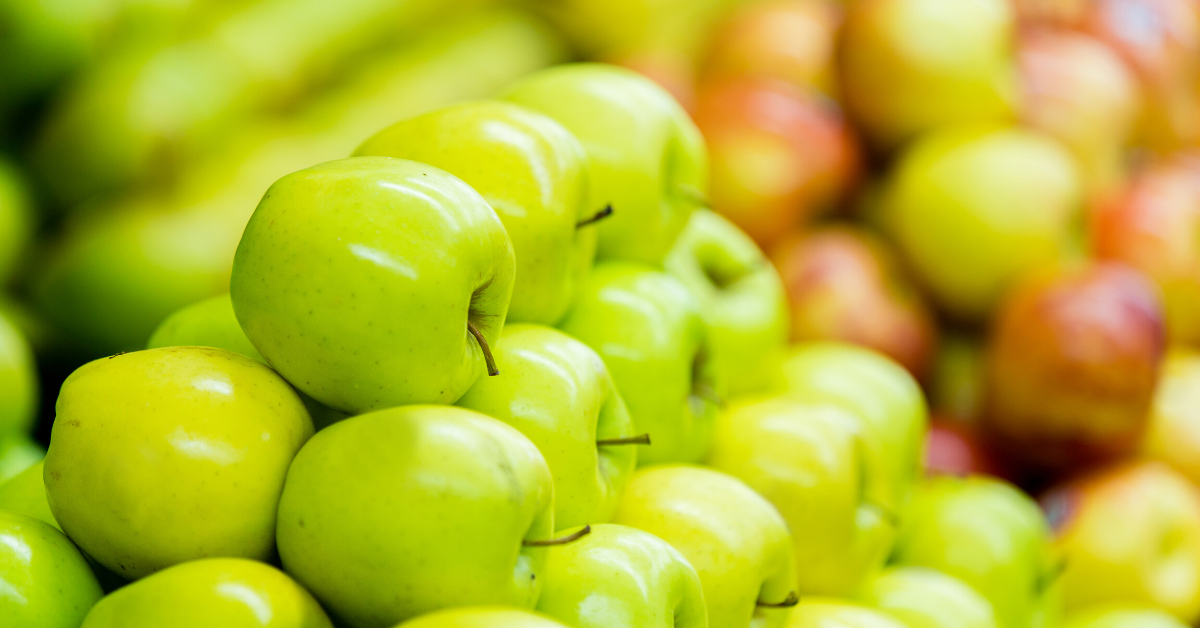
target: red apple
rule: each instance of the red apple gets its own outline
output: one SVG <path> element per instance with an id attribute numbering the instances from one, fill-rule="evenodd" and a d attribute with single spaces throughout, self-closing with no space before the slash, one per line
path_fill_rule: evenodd
<path id="1" fill-rule="evenodd" d="M 1077 24 L 1081 19 L 1087 4 L 1090 0 L 1011 0 L 1020 22 L 1024 25 L 1059 25 L 1064 26 Z"/>
<path id="2" fill-rule="evenodd" d="M 834 91 L 833 52 L 835 36 L 841 17 L 841 8 L 830 0 L 767 0 L 738 7 L 716 30 L 702 69 L 703 74 L 713 77 L 748 76 L 777 79 L 801 86 L 815 87 L 827 93 Z"/>
<path id="3" fill-rule="evenodd" d="M 686 109 L 690 111 L 694 107 L 695 91 L 695 65 L 693 59 L 680 51 L 668 48 L 648 48 L 610 58 L 609 62 L 631 69 L 649 78 L 667 91 Z"/>
<path id="4" fill-rule="evenodd" d="M 1165 343 L 1163 313 L 1157 288 L 1140 273 L 1119 264 L 1098 263 L 1086 266 L 1047 270 L 1028 278 L 1008 294 L 997 315 L 992 332 L 986 366 L 985 406 L 982 423 L 985 433 L 1005 454 L 1033 469 L 1055 472 L 1114 458 L 1134 451 L 1144 428 L 1163 356 Z"/>
<path id="5" fill-rule="evenodd" d="M 791 333 L 793 341 L 838 340 L 862 345 L 888 355 L 919 378 L 927 370 L 936 342 L 936 328 L 928 310 L 917 294 L 897 270 L 893 257 L 882 242 L 867 232 L 849 226 L 824 228 L 808 233 L 791 236 L 774 249 L 772 258 L 782 277 L 791 307 Z"/>
<path id="6" fill-rule="evenodd" d="M 968 423 L 934 416 L 931 420 L 926 439 L 925 456 L 925 470 L 928 475 L 951 475 L 963 477 L 978 474 L 1002 476 L 1001 468 L 993 455 L 985 446 L 976 429 Z"/>

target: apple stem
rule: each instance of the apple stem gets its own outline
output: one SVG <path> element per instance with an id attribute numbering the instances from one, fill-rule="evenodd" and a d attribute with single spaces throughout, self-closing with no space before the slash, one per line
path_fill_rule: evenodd
<path id="1" fill-rule="evenodd" d="M 483 335 L 469 319 L 467 323 L 467 328 L 477 341 L 484 355 L 485 360 L 489 376 L 497 376 L 499 372 L 490 348 L 486 340 Z"/>
<path id="2" fill-rule="evenodd" d="M 650 435 L 646 433 L 637 436 L 597 440 L 596 445 L 601 446 L 626 445 L 651 445 Z"/>
<path id="3" fill-rule="evenodd" d="M 768 603 L 760 601 L 756 601 L 756 606 L 766 608 L 789 608 L 798 605 L 799 601 L 799 596 L 795 591 L 791 591 L 783 601 L 778 603 Z"/>
<path id="4" fill-rule="evenodd" d="M 526 540 L 522 541 L 522 545 L 529 547 L 539 547 L 563 545 L 570 543 L 590 534 L 591 530 L 590 525 L 585 525 L 583 528 L 567 536 L 554 539 L 542 540 Z"/>
<path id="5" fill-rule="evenodd" d="M 698 384 L 694 386 L 693 393 L 696 396 L 706 400 L 718 406 L 723 405 L 724 401 L 716 392 L 712 387 L 705 384 Z"/>
<path id="6" fill-rule="evenodd" d="M 576 223 L 576 228 L 587 226 L 608 217 L 613 214 L 613 208 L 611 205 L 607 205 L 594 215 Z"/>

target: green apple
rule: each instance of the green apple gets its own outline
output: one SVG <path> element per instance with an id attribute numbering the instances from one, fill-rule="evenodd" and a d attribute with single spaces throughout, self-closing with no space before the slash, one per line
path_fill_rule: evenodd
<path id="1" fill-rule="evenodd" d="M 7 284 L 28 245 L 34 229 L 31 202 L 23 180 L 14 166 L 5 159 L 0 158 L 0 285 Z M 0 109 L 3 109 L 4 94 L 0 92 Z"/>
<path id="2" fill-rule="evenodd" d="M 225 556 L 267 559 L 274 554 L 276 508 L 290 462 L 314 429 L 300 398 L 283 379 L 262 364 L 226 350 L 203 347 L 170 347 L 117 355 L 84 364 L 67 378 L 60 392 L 43 476 L 52 513 L 68 536 L 100 564 L 128 579 L 139 578 L 174 564 L 199 558 Z"/>
<path id="3" fill-rule="evenodd" d="M 424 615 L 414 620 L 403 623 L 395 628 L 568 628 L 565 625 L 546 617 L 529 611 L 499 607 L 468 607 L 451 609 Z"/>
<path id="4" fill-rule="evenodd" d="M 971 587 L 960 580 L 933 569 L 921 567 L 894 567 L 887 570 L 869 584 L 862 596 L 864 602 L 901 620 L 910 628 L 999 628 L 990 602 Z"/>
<path id="5" fill-rule="evenodd" d="M 284 568 L 315 595 L 331 612 L 357 628 L 384 628 L 424 613 L 455 606 L 496 604 L 532 608 L 542 585 L 547 541 L 553 533 L 553 479 L 544 458 L 533 443 L 513 427 L 468 409 L 441 406 L 403 406 L 356 416 L 322 430 L 300 451 L 290 469 L 279 506 L 277 541 Z"/>
<path id="6" fill-rule="evenodd" d="M 111 593 L 93 607 L 80 628 L 210 628 L 218 626 L 232 628 L 332 628 L 330 620 L 310 594 L 275 567 L 256 561 L 237 558 L 209 558 L 175 565 Z"/>
<path id="7" fill-rule="evenodd" d="M 575 286 L 584 278 L 592 265 L 596 244 L 595 218 L 606 208 L 590 206 L 587 160 L 580 142 L 553 119 L 521 106 L 499 101 L 484 101 L 457 105 L 398 122 L 373 136 L 357 149 L 356 155 L 382 155 L 426 163 L 455 175 L 478 191 L 498 214 L 512 242 L 517 265 L 507 320 L 553 325 L 562 318 L 570 304 Z"/>
<path id="8" fill-rule="evenodd" d="M 21 331 L 7 316 L 4 312 L 0 312 L 0 440 L 11 436 L 25 434 L 33 427 L 38 407 L 39 386 L 33 352 Z"/>
<path id="9" fill-rule="evenodd" d="M 577 301 L 560 327 L 598 352 L 604 360 L 638 430 L 649 434 L 651 444 L 638 450 L 638 464 L 669 462 L 698 462 L 710 447 L 719 398 L 724 394 L 724 375 L 715 367 L 700 304 L 682 283 L 669 275 L 641 263 L 611 261 L 598 264 L 578 292 Z"/>
<path id="10" fill-rule="evenodd" d="M 702 585 L 696 570 L 678 550 L 654 535 L 637 529 L 615 524 L 599 524 L 591 527 L 591 534 L 573 543 L 551 552 L 546 562 L 544 584 L 536 609 L 575 628 L 608 628 L 616 626 L 635 626 L 639 628 L 704 628 L 708 626 Z"/>
<path id="11" fill-rule="evenodd" d="M 1184 474 L 1194 483 L 1200 485 L 1200 352 L 1186 347 L 1174 347 L 1169 350 L 1161 368 L 1148 420 L 1148 425 L 1141 441 L 1140 449 L 1142 456 L 1166 462 Z"/>
<path id="12" fill-rule="evenodd" d="M 745 399 L 731 404 L 718 419 L 708 465 L 739 478 L 777 507 L 790 528 L 795 552 L 799 593 L 848 597 L 856 595 L 866 579 L 878 572 L 886 560 L 896 533 L 893 514 L 867 502 L 863 489 L 872 479 L 864 471 L 866 453 L 860 445 L 859 420 L 852 412 L 830 401 L 809 401 L 787 397 Z"/>
<path id="13" fill-rule="evenodd" d="M 797 598 L 794 553 L 786 522 L 771 504 L 738 479 L 721 472 L 693 465 L 662 465 L 639 470 L 631 481 L 618 507 L 614 522 L 654 534 L 675 547 L 694 567 L 702 583 L 709 626 L 725 628 L 778 628 L 784 626 Z"/>
<path id="14" fill-rule="evenodd" d="M 41 461 L 45 457 L 46 451 L 41 445 L 24 435 L 15 435 L 0 441 L 0 482 L 3 482 L 15 476 Z"/>
<path id="15" fill-rule="evenodd" d="M 633 71 L 604 64 L 570 64 L 539 71 L 519 81 L 503 94 L 504 98 L 551 116 L 579 138 L 588 156 L 591 185 L 590 209 L 612 206 L 614 215 L 599 223 L 597 256 L 602 259 L 625 259 L 659 265 L 684 228 L 693 209 L 703 204 L 707 188 L 707 158 L 703 138 L 684 110 L 665 90 Z"/>
<path id="16" fill-rule="evenodd" d="M 727 376 L 728 393 L 732 396 L 760 391 L 769 387 L 772 373 L 784 352 L 788 334 L 788 312 L 785 291 L 779 275 L 754 242 L 731 222 L 711 210 L 701 209 L 693 213 L 686 227 L 663 262 L 667 272 L 681 281 L 699 301 L 709 331 L 712 359 Z"/>
<path id="17" fill-rule="evenodd" d="M 794 610 L 787 628 L 911 628 L 885 613 L 844 600 L 828 598 L 814 598 L 802 601 Z"/>
<path id="18" fill-rule="evenodd" d="M 230 291 L 236 316 L 248 338 L 282 376 L 319 402 L 342 411 L 355 412 L 413 403 L 454 403 L 482 374 L 497 374 L 488 346 L 497 340 L 506 315 L 513 284 L 514 253 L 501 220 L 478 193 L 454 176 L 428 165 L 387 157 L 356 157 L 322 164 L 284 176 L 269 188 L 247 225 L 234 260 Z"/>
<path id="19" fill-rule="evenodd" d="M 43 521 L 19 513 L 0 510 L 0 625 L 15 628 L 77 628 L 90 608 L 101 598 L 102 591 L 85 559 L 67 537 Z"/>
<path id="20" fill-rule="evenodd" d="M 957 578 L 973 588 L 990 602 L 1000 628 L 1050 628 L 1055 625 L 1058 590 L 1055 581 L 1061 565 L 1053 550 L 1049 527 L 1036 503 L 1018 489 L 999 480 L 982 476 L 959 477 L 938 476 L 924 481 L 907 510 L 892 559 L 898 565 L 928 567 Z"/>
<path id="21" fill-rule="evenodd" d="M 519 430 L 540 449 L 551 471 L 555 488 L 554 522 L 558 530 L 610 519 L 623 490 L 637 463 L 635 427 L 602 359 L 590 347 L 558 330 L 531 324 L 505 325 L 494 355 L 506 368 L 498 377 L 481 378 L 456 404 L 495 418 Z"/>
<path id="22" fill-rule="evenodd" d="M 1169 614 L 1157 609 L 1146 607 L 1101 605 L 1069 616 L 1062 628 L 1186 628 L 1185 624 Z"/>
<path id="23" fill-rule="evenodd" d="M 40 461 L 0 484 L 0 509 L 24 514 L 42 521 L 58 529 L 58 524 L 49 508 L 43 476 L 43 462 Z"/>

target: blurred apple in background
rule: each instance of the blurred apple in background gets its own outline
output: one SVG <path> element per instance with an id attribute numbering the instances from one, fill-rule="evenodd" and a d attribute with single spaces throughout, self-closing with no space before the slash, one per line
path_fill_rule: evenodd
<path id="1" fill-rule="evenodd" d="M 1056 532 L 1056 543 L 1065 561 L 1065 569 L 1060 579 L 1065 609 L 1069 612 L 1102 603 L 1148 604 L 1163 609 L 1189 625 L 1200 618 L 1200 492 L 1186 478 L 1160 462 L 1133 462 L 1107 468 L 1051 489 L 1040 500 Z"/>
<path id="2" fill-rule="evenodd" d="M 931 418 L 929 430 L 926 437 L 925 456 L 925 469 L 928 474 L 961 476 L 976 475 L 989 475 L 1004 477 L 1000 464 L 992 453 L 986 446 L 976 427 L 970 424 L 946 419 L 936 416 Z"/>
<path id="3" fill-rule="evenodd" d="M 1167 463 L 1185 475 L 1194 483 L 1200 484 L 1200 354 L 1190 349 L 1177 348 L 1171 351 L 1164 364 L 1158 383 L 1149 417 L 1149 424 L 1141 444 L 1141 451 L 1144 456 Z"/>
<path id="4" fill-rule="evenodd" d="M 787 628 L 914 628 L 879 610 L 866 607 L 852 601 L 830 598 L 807 598 L 795 607 Z"/>
<path id="5" fill-rule="evenodd" d="M 24 180 L 16 167 L 0 154 L 0 287 L 7 286 L 29 244 L 34 231 L 34 219 L 32 202 Z"/>
<path id="6" fill-rule="evenodd" d="M 982 339 L 977 334 L 943 330 L 939 343 L 928 388 L 929 402 L 933 413 L 958 422 L 975 423 L 980 415 L 983 401 L 985 351 Z"/>
<path id="7" fill-rule="evenodd" d="M 1070 615 L 1063 628 L 1186 628 L 1185 624 L 1169 614 L 1149 607 L 1134 605 L 1101 605 Z"/>
<path id="8" fill-rule="evenodd" d="M 1165 349 L 1163 314 L 1157 289 L 1138 272 L 1114 263 L 1047 269 L 1026 279 L 1010 293 L 997 316 L 989 346 L 983 427 L 987 436 L 1007 455 L 1041 471 L 1061 472 L 1134 452 L 1144 427 Z"/>
<path id="9" fill-rule="evenodd" d="M 1043 25 L 1067 26 L 1075 24 L 1081 19 L 1086 5 L 1091 0 L 1010 0 L 1022 25 Z"/>
<path id="10" fill-rule="evenodd" d="M 894 567 L 887 570 L 872 582 L 863 596 L 864 600 L 872 606 L 902 620 L 910 628 L 999 628 L 991 603 L 973 588 L 960 580 L 936 570 L 922 567 Z"/>
<path id="11" fill-rule="evenodd" d="M 710 155 L 710 199 L 712 208 L 734 222 L 765 248 L 784 234 L 832 208 L 847 192 L 859 169 L 859 150 L 836 104 L 815 92 L 778 81 L 765 79 L 729 79 L 700 86 L 693 118 L 705 136 Z"/>

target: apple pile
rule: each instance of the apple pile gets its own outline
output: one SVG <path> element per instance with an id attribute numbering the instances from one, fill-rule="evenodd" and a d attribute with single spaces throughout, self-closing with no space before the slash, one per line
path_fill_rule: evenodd
<path id="1" fill-rule="evenodd" d="M 0 628 L 1177 628 L 1200 625 L 1200 2 L 1192 0 L 524 0 L 278 0 L 62 3 L 14 0 L 0 7 L 0 152 L 0 226 Z"/>

